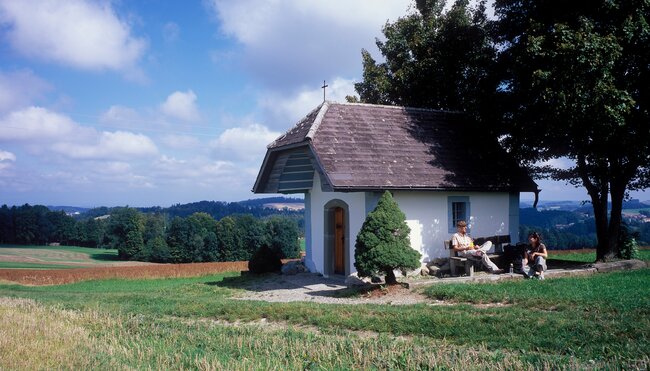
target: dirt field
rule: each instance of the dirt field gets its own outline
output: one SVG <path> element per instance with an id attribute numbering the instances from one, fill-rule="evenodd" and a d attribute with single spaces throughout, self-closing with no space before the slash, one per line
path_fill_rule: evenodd
<path id="1" fill-rule="evenodd" d="M 118 278 L 136 279 L 143 278 L 184 277 L 196 276 L 231 271 L 246 271 L 248 262 L 215 262 L 213 263 L 171 264 L 152 264 L 133 266 L 122 266 L 70 269 L 37 270 L 33 269 L 0 269 L 0 281 L 8 281 L 28 285 L 55 285 L 95 279 Z"/>

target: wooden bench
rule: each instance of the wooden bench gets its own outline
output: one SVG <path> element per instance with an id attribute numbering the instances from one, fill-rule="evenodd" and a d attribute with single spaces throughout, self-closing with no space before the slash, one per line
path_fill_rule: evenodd
<path id="1" fill-rule="evenodd" d="M 471 277 L 474 275 L 474 268 L 475 264 L 480 263 L 481 259 L 477 257 L 465 257 L 457 256 L 457 254 L 454 250 L 451 244 L 451 240 L 444 240 L 444 246 L 449 252 L 449 259 L 451 275 L 455 277 L 457 268 L 464 265 L 465 270 L 465 274 Z M 487 255 L 492 260 L 500 259 L 503 254 L 503 249 L 504 245 L 509 244 L 511 240 L 509 235 L 495 235 L 497 236 L 484 237 L 480 237 L 473 240 L 476 245 L 482 245 L 487 241 L 491 241 L 495 252 Z"/>

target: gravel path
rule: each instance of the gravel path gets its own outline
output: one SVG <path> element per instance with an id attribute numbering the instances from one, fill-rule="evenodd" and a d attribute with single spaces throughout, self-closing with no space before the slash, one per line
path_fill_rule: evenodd
<path id="1" fill-rule="evenodd" d="M 261 300 L 271 302 L 293 302 L 298 301 L 335 304 L 375 304 L 406 305 L 422 303 L 430 303 L 433 302 L 420 294 L 402 287 L 391 288 L 389 293 L 379 290 L 375 290 L 367 295 L 361 294 L 361 296 L 345 297 L 353 294 L 352 289 L 347 289 L 342 279 L 330 278 L 325 278 L 316 274 L 308 273 L 302 273 L 294 275 L 270 275 L 262 279 L 252 281 L 239 287 L 246 290 L 235 298 L 241 300 Z"/>

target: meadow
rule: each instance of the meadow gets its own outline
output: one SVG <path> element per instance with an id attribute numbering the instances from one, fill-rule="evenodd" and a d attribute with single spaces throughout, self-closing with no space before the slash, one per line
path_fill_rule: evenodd
<path id="1" fill-rule="evenodd" d="M 514 280 L 485 284 L 450 284 L 430 286 L 422 290 L 431 303 L 406 306 L 386 305 L 343 305 L 304 303 L 272 303 L 236 300 L 241 281 L 264 279 L 231 272 L 190 277 L 91 280 L 62 285 L 30 286 L 8 283 L 0 284 L 0 369 L 62 368 L 269 369 L 583 369 L 602 368 L 647 369 L 650 361 L 650 269 L 578 277 L 549 279 L 545 281 Z"/>

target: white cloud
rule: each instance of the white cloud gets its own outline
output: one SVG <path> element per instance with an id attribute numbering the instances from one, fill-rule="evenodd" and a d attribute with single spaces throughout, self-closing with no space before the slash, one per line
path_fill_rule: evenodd
<path id="1" fill-rule="evenodd" d="M 7 151 L 0 150 L 0 161 L 14 161 L 16 160 L 16 156 L 12 153 Z"/>
<path id="2" fill-rule="evenodd" d="M 323 99 L 323 90 L 318 88 L 308 88 L 304 87 L 293 94 L 288 95 L 277 92 L 270 92 L 263 94 L 259 100 L 259 105 L 266 113 L 274 127 L 288 128 L 294 124 L 312 110 L 322 103 Z M 355 95 L 354 86 L 354 81 L 342 78 L 336 78 L 331 82 L 327 82 L 326 97 L 327 101 L 345 102 L 345 95 Z"/>
<path id="3" fill-rule="evenodd" d="M 161 104 L 160 108 L 163 113 L 168 116 L 174 118 L 184 121 L 191 122 L 197 121 L 201 118 L 196 104 L 197 96 L 191 89 L 186 92 L 177 91 L 169 95 L 164 103 Z"/>
<path id="4" fill-rule="evenodd" d="M 4 142 L 16 144 L 21 143 L 39 153 L 46 151 L 51 151 L 72 159 L 117 159 L 146 157 L 157 154 L 157 149 L 152 140 L 145 135 L 122 131 L 110 132 L 99 132 L 91 127 L 81 126 L 66 116 L 40 107 L 30 107 L 23 110 L 10 113 L 7 117 L 0 119 L 0 143 Z"/>
<path id="5" fill-rule="evenodd" d="M 6 151 L 0 150 L 0 172 L 8 168 L 13 164 L 11 163 L 16 161 L 16 157 L 13 153 Z"/>
<path id="6" fill-rule="evenodd" d="M 89 144 L 81 143 L 72 143 L 60 142 L 52 145 L 52 149 L 56 152 L 75 159 L 127 159 L 135 157 L 145 157 L 157 154 L 157 149 L 154 143 L 148 137 L 143 135 L 120 131 L 114 132 L 102 132 L 94 142 Z"/>
<path id="7" fill-rule="evenodd" d="M 361 48 L 374 48 L 375 37 L 381 37 L 381 28 L 389 19 L 393 21 L 404 15 L 412 0 L 358 0 L 353 2 L 344 0 L 316 1 L 288 0 L 241 0 L 237 1 L 219 0 L 210 0 L 211 9 L 218 20 L 222 32 L 240 42 L 243 47 L 243 63 L 264 82 L 274 87 L 287 86 L 291 88 L 312 82 L 315 86 L 324 79 L 329 79 L 336 75 L 349 77 L 359 75 L 361 70 Z"/>
<path id="8" fill-rule="evenodd" d="M 113 105 L 100 116 L 100 121 L 106 123 L 117 123 L 121 124 L 130 123 L 137 123 L 143 121 L 143 120 L 139 113 L 135 110 L 131 108 L 118 105 Z"/>
<path id="9" fill-rule="evenodd" d="M 160 140 L 163 144 L 170 148 L 177 149 L 195 149 L 200 146 L 200 142 L 198 138 L 188 135 L 172 135 L 164 135 Z"/>
<path id="10" fill-rule="evenodd" d="M 42 97 L 45 92 L 51 90 L 51 85 L 41 79 L 29 70 L 19 70 L 5 73 L 0 71 L 0 113 L 7 112 L 30 105 L 36 99 Z"/>
<path id="11" fill-rule="evenodd" d="M 0 140 L 16 141 L 45 142 L 65 139 L 69 137 L 78 137 L 80 127 L 66 116 L 53 112 L 41 107 L 29 107 L 22 110 L 12 112 L 4 118 L 0 120 Z"/>
<path id="12" fill-rule="evenodd" d="M 145 51 L 147 44 L 144 39 L 135 37 L 131 34 L 130 26 L 116 15 L 109 2 L 103 1 L 99 3 L 82 0 L 36 0 L 28 1 L 0 0 L 0 23 L 5 31 L 6 37 L 13 49 L 26 56 L 89 70 L 113 70 L 122 71 L 129 75 L 134 76 L 139 74 L 136 64 Z"/>
<path id="13" fill-rule="evenodd" d="M 210 146 L 219 157 L 254 162 L 252 161 L 260 162 L 266 151 L 266 146 L 279 136 L 280 132 L 272 132 L 267 127 L 257 124 L 252 124 L 245 127 L 238 127 L 225 130 L 219 137 L 211 142 Z"/>

